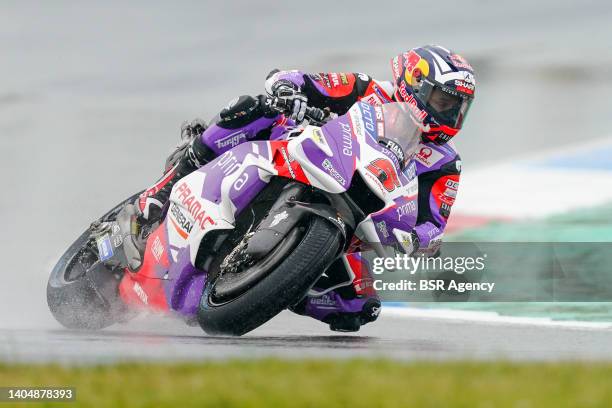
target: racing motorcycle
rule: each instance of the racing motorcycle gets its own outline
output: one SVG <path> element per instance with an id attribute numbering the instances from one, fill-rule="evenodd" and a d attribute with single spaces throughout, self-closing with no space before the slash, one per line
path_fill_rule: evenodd
<path id="1" fill-rule="evenodd" d="M 339 258 L 349 267 L 349 256 L 358 251 L 373 250 L 380 256 L 388 256 L 388 247 L 411 253 L 414 243 L 411 231 L 416 222 L 417 182 L 413 156 L 420 139 L 420 129 L 408 103 L 394 103 L 378 106 L 357 102 L 345 115 L 321 120 L 321 112 L 309 107 L 306 126 L 289 127 L 275 140 L 243 142 L 175 183 L 165 216 L 147 237 L 141 263 L 133 266 L 130 252 L 124 244 L 133 232 L 122 215 L 122 208 L 137 199 L 140 193 L 128 198 L 93 223 L 67 250 L 53 269 L 49 279 L 47 293 L 48 304 L 54 317 L 67 328 L 99 329 L 131 318 L 143 309 L 177 316 L 211 334 L 242 335 L 256 328 L 304 298 L 330 265 Z M 350 266 L 347 270 L 347 283 L 354 279 Z M 215 131 L 214 125 L 204 132 Z"/>

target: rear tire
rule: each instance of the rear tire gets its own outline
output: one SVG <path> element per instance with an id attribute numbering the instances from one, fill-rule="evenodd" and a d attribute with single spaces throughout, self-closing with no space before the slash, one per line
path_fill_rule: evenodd
<path id="1" fill-rule="evenodd" d="M 213 303 L 210 298 L 213 282 L 208 282 L 202 295 L 198 312 L 198 321 L 203 330 L 209 334 L 219 334 L 240 336 L 258 327 L 272 318 L 282 311 L 300 300 L 335 259 L 339 251 L 341 243 L 341 235 L 339 230 L 329 222 L 319 217 L 312 217 L 301 241 L 289 255 L 271 272 L 253 287 L 241 295 L 234 299 L 219 305 Z"/>
<path id="2" fill-rule="evenodd" d="M 47 302 L 50 310 L 56 320 L 65 327 L 71 329 L 82 329 L 97 330 L 111 325 L 117 321 L 111 302 L 115 301 L 113 294 L 118 287 L 118 281 L 111 272 L 98 262 L 91 267 L 84 271 L 73 280 L 68 279 L 78 266 L 78 261 L 74 258 L 79 256 L 82 248 L 87 244 L 90 235 L 88 230 L 79 237 L 60 259 L 54 268 L 50 276 L 47 287 Z M 106 297 L 101 293 L 107 292 Z"/>
<path id="3" fill-rule="evenodd" d="M 129 315 L 127 308 L 120 299 L 118 291 L 119 280 L 111 270 L 98 261 L 86 267 L 80 263 L 78 259 L 86 248 L 90 239 L 91 232 L 88 228 L 66 251 L 61 257 L 50 274 L 47 287 L 47 302 L 50 310 L 55 319 L 66 328 L 97 330 L 127 319 Z M 137 193 L 116 206 L 99 219 L 103 221 L 113 220 L 126 203 L 134 201 L 141 193 Z"/>

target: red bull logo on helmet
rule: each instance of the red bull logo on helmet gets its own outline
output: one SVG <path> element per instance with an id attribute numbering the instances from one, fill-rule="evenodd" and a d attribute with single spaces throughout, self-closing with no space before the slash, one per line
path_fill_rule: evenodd
<path id="1" fill-rule="evenodd" d="M 427 111 L 420 109 L 416 100 L 413 95 L 409 94 L 407 90 L 404 82 L 402 82 L 399 88 L 399 92 L 401 97 L 409 106 L 411 112 L 414 116 L 419 122 L 423 122 L 427 116 Z"/>

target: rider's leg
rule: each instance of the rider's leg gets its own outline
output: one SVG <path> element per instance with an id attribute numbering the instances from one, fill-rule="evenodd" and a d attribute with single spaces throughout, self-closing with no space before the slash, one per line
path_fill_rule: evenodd
<path id="1" fill-rule="evenodd" d="M 236 145 L 248 140 L 263 139 L 270 134 L 269 130 L 278 117 L 278 113 L 272 113 L 265 108 L 263 97 L 240 96 L 236 98 L 213 119 L 211 126 L 207 128 L 202 121 L 194 121 L 181 129 L 182 137 L 185 142 L 170 157 L 171 164 L 166 166 L 166 172 L 159 181 L 144 192 L 135 203 L 126 205 L 118 219 L 122 219 L 121 226 L 124 231 L 129 231 L 132 239 L 124 241 L 124 247 L 131 269 L 137 269 L 141 263 L 141 254 L 144 249 L 145 239 L 155 225 L 160 221 L 174 185 L 181 179 Z"/>
<path id="2" fill-rule="evenodd" d="M 155 184 L 142 193 L 136 203 L 140 214 L 140 218 L 148 224 L 152 224 L 156 222 L 161 218 L 164 206 L 168 201 L 172 188 L 176 182 L 215 158 L 216 154 L 202 141 L 201 133 L 206 129 L 201 127 L 199 133 L 192 136 L 188 135 L 189 140 L 185 146 L 179 147 L 178 152 L 175 152 L 174 163 L 167 167 L 166 172 Z M 184 135 L 185 129 L 183 126 L 182 132 Z M 189 125 L 188 129 L 194 127 Z"/>
<path id="3" fill-rule="evenodd" d="M 313 288 L 306 297 L 290 309 L 296 313 L 314 318 L 330 325 L 330 329 L 336 331 L 358 331 L 361 325 L 376 320 L 381 308 L 381 303 L 372 285 L 372 280 L 368 271 L 366 262 L 362 260 L 360 253 L 351 253 L 336 261 L 317 282 Z"/>
<path id="4" fill-rule="evenodd" d="M 211 126 L 207 128 L 202 121 L 194 121 L 181 129 L 182 137 L 191 140 L 184 152 L 172 167 L 167 166 L 166 174 L 154 185 L 143 193 L 137 203 L 141 218 L 145 223 L 152 224 L 160 220 L 163 213 L 163 209 L 169 198 L 172 188 L 177 181 L 209 162 L 225 151 L 245 141 L 264 137 L 262 130 L 270 127 L 274 121 L 274 117 L 263 117 L 267 114 L 260 97 L 241 96 L 231 101 L 211 122 Z"/>

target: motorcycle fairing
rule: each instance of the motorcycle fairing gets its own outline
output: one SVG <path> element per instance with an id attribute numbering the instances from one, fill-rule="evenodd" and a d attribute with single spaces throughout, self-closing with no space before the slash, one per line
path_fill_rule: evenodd
<path id="1" fill-rule="evenodd" d="M 363 177 L 366 183 L 386 205 L 377 216 L 394 228 L 393 234 L 403 240 L 409 229 L 407 225 L 417 216 L 402 213 L 397 223 L 392 221 L 398 208 L 416 200 L 416 177 L 411 178 L 400 170 L 399 163 L 392 153 L 377 143 L 378 127 L 369 120 L 378 113 L 367 104 L 358 103 L 346 114 L 320 128 L 309 125 L 298 137 L 286 140 L 245 142 L 227 151 L 200 169 L 178 181 L 172 190 L 166 219 L 148 239 L 143 265 L 137 274 L 127 272 L 122 287 L 122 296 L 133 302 L 149 305 L 161 310 L 173 309 L 187 315 L 194 315 L 206 280 L 206 273 L 194 267 L 201 240 L 211 231 L 233 229 L 236 215 L 244 210 L 274 176 L 291 178 L 333 194 L 347 191 L 356 170 Z M 366 232 L 364 240 L 381 242 L 370 214 L 360 225 Z M 157 260 L 152 245 L 158 238 L 164 247 L 166 263 Z M 380 180 L 393 180 L 390 184 Z"/>

